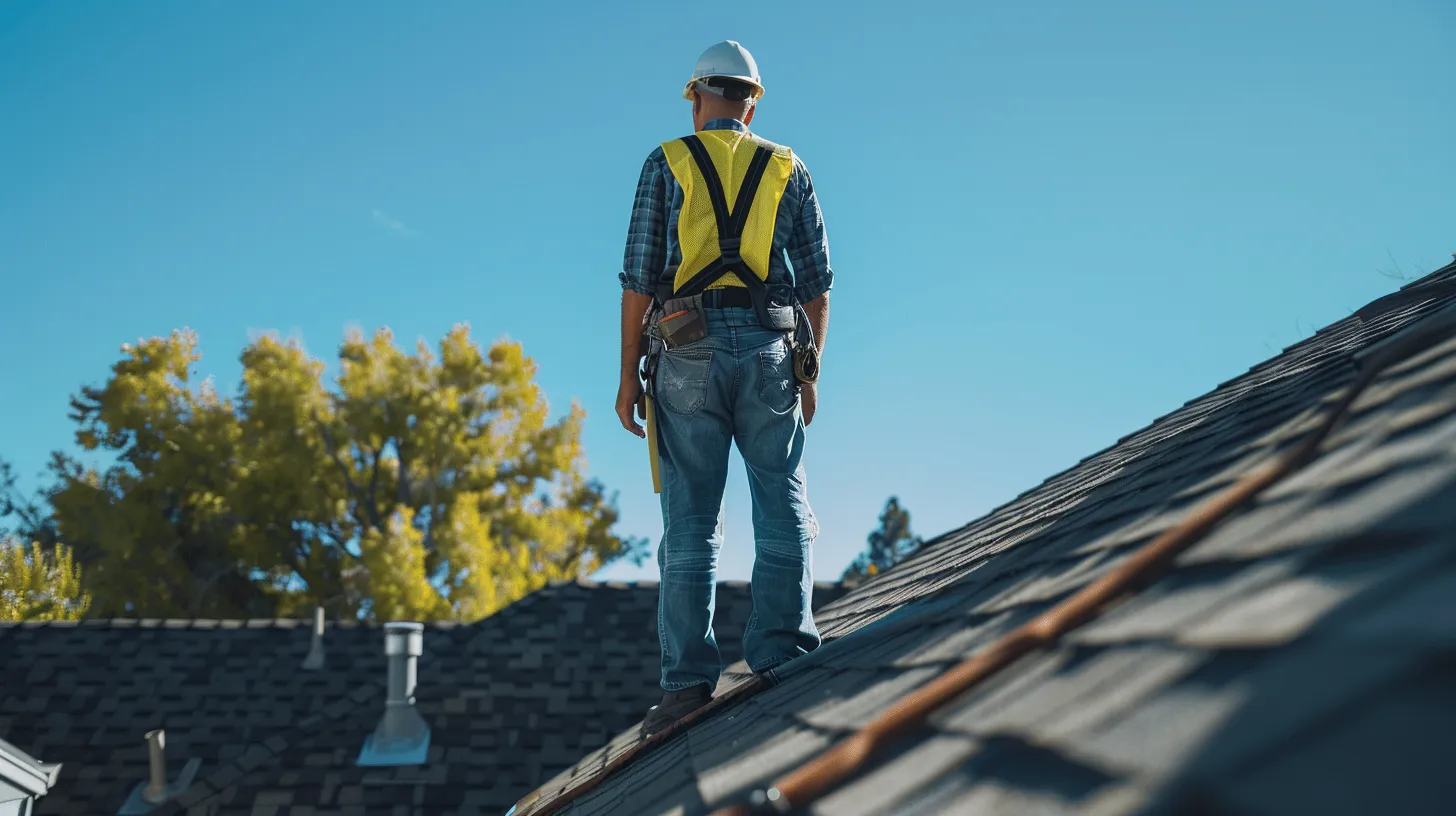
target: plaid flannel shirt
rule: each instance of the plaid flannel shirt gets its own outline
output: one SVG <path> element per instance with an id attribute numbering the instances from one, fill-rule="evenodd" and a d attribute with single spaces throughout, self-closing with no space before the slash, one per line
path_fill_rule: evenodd
<path id="1" fill-rule="evenodd" d="M 655 296 L 658 281 L 674 274 L 681 260 L 677 223 L 685 195 L 669 168 L 660 146 L 647 157 L 639 179 L 628 231 L 623 270 L 618 279 L 624 289 Z M 833 277 L 824 222 L 810 175 L 796 153 L 793 170 L 778 209 L 768 277 L 768 283 L 792 283 L 799 301 L 806 304 L 831 289 Z M 749 127 L 736 119 L 719 118 L 707 122 L 703 130 L 725 129 L 747 132 Z"/>

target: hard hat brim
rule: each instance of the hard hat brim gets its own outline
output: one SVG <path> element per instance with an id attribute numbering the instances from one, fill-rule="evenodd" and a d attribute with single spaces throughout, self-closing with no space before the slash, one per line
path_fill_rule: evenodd
<path id="1" fill-rule="evenodd" d="M 695 76 L 685 84 L 682 96 L 687 100 L 691 100 L 695 84 L 702 80 L 714 78 L 732 79 L 749 85 L 755 88 L 758 92 L 752 97 L 755 101 L 764 95 L 765 90 L 758 80 L 752 77 L 740 75 L 722 74 L 706 74 L 701 76 Z"/>

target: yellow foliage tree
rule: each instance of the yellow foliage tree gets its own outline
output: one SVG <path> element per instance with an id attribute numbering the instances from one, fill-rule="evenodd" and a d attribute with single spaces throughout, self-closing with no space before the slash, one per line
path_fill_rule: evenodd
<path id="1" fill-rule="evenodd" d="M 80 620 L 90 605 L 89 596 L 81 589 L 81 570 L 74 564 L 71 552 L 64 545 L 55 545 L 52 558 L 47 559 L 39 543 L 33 543 L 28 553 L 19 540 L 8 537 L 0 541 L 0 621 L 35 621 Z"/>
<path id="2" fill-rule="evenodd" d="M 577 405 L 553 423 L 532 362 L 518 343 L 499 341 L 484 352 L 459 325 L 441 340 L 437 355 L 422 341 L 411 355 L 397 348 L 389 331 L 350 333 L 341 347 L 335 388 L 324 384 L 324 363 L 308 356 L 299 343 L 263 335 L 242 351 L 242 381 L 234 399 L 222 399 L 208 381 L 195 385 L 194 366 L 200 358 L 194 333 L 183 331 L 125 346 L 105 385 L 84 389 L 71 403 L 82 448 L 115 453 L 116 465 L 98 471 L 57 453 L 51 468 L 57 483 L 46 493 L 50 513 L 36 537 L 69 543 L 86 569 L 97 615 L 264 617 L 301 614 L 316 603 L 338 615 L 398 619 L 479 619 L 553 580 L 585 576 L 620 556 L 641 557 L 644 543 L 612 534 L 618 512 L 600 484 L 586 480 L 580 435 L 585 414 Z"/>

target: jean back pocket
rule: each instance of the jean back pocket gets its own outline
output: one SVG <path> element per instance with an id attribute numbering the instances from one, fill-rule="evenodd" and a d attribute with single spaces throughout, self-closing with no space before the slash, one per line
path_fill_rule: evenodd
<path id="1" fill-rule="evenodd" d="M 692 414 L 702 406 L 706 397 L 713 353 L 712 349 L 690 347 L 663 351 L 658 365 L 656 389 L 657 399 L 663 406 L 677 414 Z"/>

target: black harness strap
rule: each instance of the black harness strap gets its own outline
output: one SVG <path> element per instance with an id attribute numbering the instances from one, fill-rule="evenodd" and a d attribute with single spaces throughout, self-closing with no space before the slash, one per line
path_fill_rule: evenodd
<path id="1" fill-rule="evenodd" d="M 753 156 L 735 202 L 731 215 L 732 223 L 729 230 L 736 237 L 741 237 L 753 202 L 772 154 L 766 147 L 758 146 Z"/>
<path id="2" fill-rule="evenodd" d="M 720 248 L 720 256 L 707 265 L 672 294 L 678 298 L 699 294 L 711 284 L 729 272 L 736 272 L 744 283 L 749 286 L 764 284 L 746 265 L 740 255 L 741 239 L 752 204 L 773 152 L 761 145 L 757 146 L 731 212 L 728 208 L 724 186 L 699 136 L 691 135 L 682 140 L 689 150 L 704 180 L 714 213 Z"/>
<path id="3" fill-rule="evenodd" d="M 722 182 L 700 137 L 694 134 L 682 140 L 689 150 L 705 182 L 719 232 L 720 239 L 728 232 L 731 219 Z"/>

